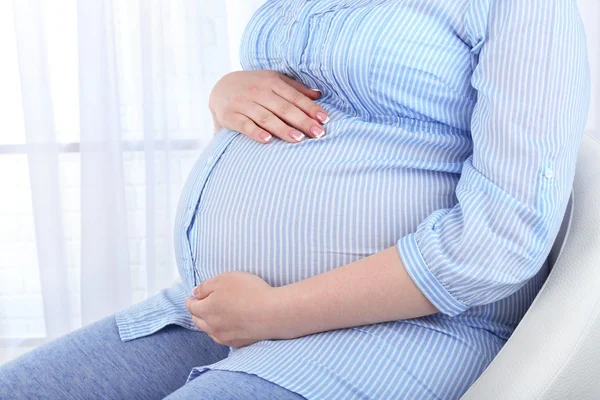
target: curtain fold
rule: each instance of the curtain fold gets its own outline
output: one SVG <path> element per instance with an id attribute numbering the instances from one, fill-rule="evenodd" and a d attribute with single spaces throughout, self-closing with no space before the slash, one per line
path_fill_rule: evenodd
<path id="1" fill-rule="evenodd" d="M 33 213 L 35 224 L 35 234 L 41 289 L 42 293 L 46 336 L 50 339 L 55 338 L 71 331 L 74 327 L 71 320 L 71 305 L 63 283 L 67 281 L 67 269 L 65 253 L 58 167 L 58 151 L 55 140 L 53 108 L 49 85 L 48 64 L 45 42 L 45 24 L 42 9 L 36 0 L 19 0 L 15 5 L 15 25 L 20 79 L 22 91 L 22 99 Z"/>
<path id="2" fill-rule="evenodd" d="M 115 43 L 115 25 L 112 1 L 78 1 L 77 8 L 79 71 L 79 82 L 81 193 L 81 318 L 83 326 L 96 321 L 131 303 L 131 290 L 128 247 L 122 244 L 127 243 L 128 233 L 125 203 L 119 89 L 118 61 Z"/>
<path id="3" fill-rule="evenodd" d="M 164 76 L 164 35 L 162 19 L 162 11 L 160 1 L 154 0 L 140 4 L 140 42 L 142 93 L 142 106 L 144 141 L 145 175 L 148 182 L 156 182 L 156 156 L 155 141 L 161 133 L 166 131 L 164 109 L 160 107 L 154 107 L 154 100 L 157 95 L 164 94 L 164 80 L 160 81 L 156 91 L 154 87 L 153 75 Z M 160 289 L 168 279 L 161 279 L 154 253 L 157 243 L 157 236 L 155 219 L 163 217 L 156 210 L 156 196 L 165 195 L 155 190 L 155 185 L 147 184 L 145 189 L 146 209 L 146 250 L 146 282 L 149 293 L 153 293 Z M 164 174 L 167 186 L 169 185 L 170 153 L 170 145 L 168 137 L 165 137 L 164 144 L 165 167 Z M 158 63 L 153 63 L 153 48 L 157 53 Z M 168 250 L 173 250 L 171 245 Z M 152 10 L 156 10 L 155 15 Z"/>

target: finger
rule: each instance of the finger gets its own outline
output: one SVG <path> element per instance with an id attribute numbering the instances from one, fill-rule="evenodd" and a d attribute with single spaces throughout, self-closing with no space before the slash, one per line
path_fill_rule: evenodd
<path id="1" fill-rule="evenodd" d="M 300 131 L 286 124 L 275 114 L 258 103 L 250 102 L 250 105 L 244 108 L 243 114 L 245 115 L 267 131 L 283 140 L 293 143 L 299 142 L 305 139 L 306 135 Z"/>
<path id="2" fill-rule="evenodd" d="M 320 90 L 316 89 L 310 88 L 298 81 L 288 76 L 283 74 L 279 74 L 281 79 L 286 83 L 291 86 L 295 89 L 308 97 L 313 100 L 319 98 L 322 94 Z"/>
<path id="3" fill-rule="evenodd" d="M 190 313 L 194 316 L 202 318 L 205 314 L 207 306 L 206 304 L 206 300 L 205 299 L 201 300 L 199 300 L 193 297 L 188 297 L 186 300 L 186 307 Z"/>
<path id="4" fill-rule="evenodd" d="M 210 338 L 215 342 L 218 344 L 222 345 L 226 345 L 223 342 L 219 341 L 216 337 L 212 335 L 207 333 Z"/>
<path id="5" fill-rule="evenodd" d="M 192 319 L 196 327 L 202 331 L 206 333 L 207 333 L 211 330 L 210 329 L 207 323 L 201 318 L 192 315 Z"/>
<path id="6" fill-rule="evenodd" d="M 205 281 L 204 281 L 199 284 L 193 289 L 192 293 L 196 299 L 201 300 L 205 298 L 212 293 L 215 289 L 215 285 L 214 285 L 212 280 L 210 279 Z"/>
<path id="7" fill-rule="evenodd" d="M 267 109 L 271 111 L 288 125 L 296 128 L 311 137 L 321 137 L 324 133 L 323 127 L 321 126 L 319 122 L 311 118 L 302 110 L 294 104 L 287 101 L 273 92 L 269 92 L 263 99 L 262 97 L 260 104 Z"/>
<path id="8" fill-rule="evenodd" d="M 324 109 L 316 104 L 314 101 L 307 97 L 301 92 L 291 85 L 285 83 L 285 81 L 281 81 L 280 83 L 273 85 L 272 89 L 274 93 L 291 103 L 295 105 L 310 117 L 324 124 L 329 120 L 328 116 Z"/>
<path id="9" fill-rule="evenodd" d="M 193 297 L 187 297 L 185 300 L 185 306 L 187 310 L 191 313 L 192 312 L 191 308 Z"/>
<path id="10" fill-rule="evenodd" d="M 243 114 L 237 113 L 228 116 L 226 123 L 231 127 L 231 129 L 241 133 L 258 142 L 266 144 L 272 141 L 273 137 L 270 133 L 265 130 L 254 123 L 250 118 Z"/>

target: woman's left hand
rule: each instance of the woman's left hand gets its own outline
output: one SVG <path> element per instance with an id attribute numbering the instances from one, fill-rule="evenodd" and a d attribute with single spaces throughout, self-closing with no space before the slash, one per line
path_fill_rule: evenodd
<path id="1" fill-rule="evenodd" d="M 235 271 L 220 274 L 201 283 L 196 290 L 195 297 L 188 297 L 185 302 L 186 307 L 191 314 L 196 327 L 205 332 L 217 343 L 237 348 L 246 346 L 261 340 L 275 339 L 274 329 L 276 324 L 272 317 L 273 313 L 275 289 L 262 279 L 256 275 L 246 272 Z"/>

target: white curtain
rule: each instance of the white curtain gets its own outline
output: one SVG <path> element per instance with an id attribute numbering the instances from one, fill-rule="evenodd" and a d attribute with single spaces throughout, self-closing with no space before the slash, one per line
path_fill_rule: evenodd
<path id="1" fill-rule="evenodd" d="M 262 0 L 18 0 L 0 2 L 0 203 L 0 364 L 29 349 L 100 319 L 148 297 L 171 285 L 178 277 L 173 250 L 173 222 L 179 193 L 192 163 L 213 135 L 213 126 L 207 106 L 209 93 L 216 81 L 228 71 L 239 69 L 238 50 L 243 27 Z"/>

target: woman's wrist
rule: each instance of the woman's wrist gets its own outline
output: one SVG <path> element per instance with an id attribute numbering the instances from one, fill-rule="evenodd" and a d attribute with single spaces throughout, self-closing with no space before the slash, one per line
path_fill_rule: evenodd
<path id="1" fill-rule="evenodd" d="M 273 287 L 267 301 L 265 321 L 267 334 L 267 339 L 279 340 L 282 339 L 292 339 L 298 337 L 296 330 L 293 310 L 289 310 L 289 297 L 287 291 L 286 286 L 282 286 L 278 287 Z"/>

